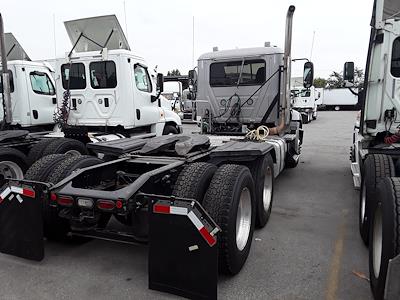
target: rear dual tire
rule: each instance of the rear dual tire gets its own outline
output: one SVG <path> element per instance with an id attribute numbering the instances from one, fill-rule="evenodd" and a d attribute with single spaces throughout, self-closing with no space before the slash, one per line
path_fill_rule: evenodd
<path id="1" fill-rule="evenodd" d="M 367 157 L 363 165 L 363 171 L 360 191 L 359 210 L 359 227 L 360 235 L 365 245 L 368 245 L 369 241 L 369 236 L 371 217 L 371 208 L 374 202 L 379 201 L 376 195 L 377 191 L 377 185 L 383 178 L 395 176 L 395 168 L 391 157 L 383 154 L 372 154 Z"/>
<path id="2" fill-rule="evenodd" d="M 51 154 L 53 155 L 44 156 L 33 164 L 27 171 L 25 178 L 29 180 L 47 182 L 55 184 L 68 176 L 75 170 L 97 164 L 102 162 L 101 160 L 90 156 L 74 156 L 62 154 Z M 49 239 L 63 239 L 70 230 L 69 220 L 59 217 L 59 208 L 51 207 L 48 202 L 49 200 L 47 196 L 43 201 L 42 211 L 43 215 L 44 235 Z"/>
<path id="3" fill-rule="evenodd" d="M 248 256 L 251 245 L 254 230 L 256 207 L 254 183 L 249 169 L 245 166 L 228 164 L 222 166 L 217 169 L 214 165 L 207 163 L 194 163 L 186 166 L 180 173 L 175 184 L 173 192 L 174 196 L 183 198 L 194 199 L 201 203 L 207 212 L 222 229 L 218 236 L 219 254 L 219 272 L 227 274 L 235 274 L 239 272 L 243 266 Z"/>
<path id="4" fill-rule="evenodd" d="M 388 270 L 389 260 L 400 254 L 400 178 L 385 178 L 380 181 L 377 187 L 376 199 L 380 201 L 374 201 L 371 210 L 371 226 L 369 234 L 369 260 L 370 282 L 372 292 L 375 300 L 380 300 L 384 298 L 384 294 Z"/>

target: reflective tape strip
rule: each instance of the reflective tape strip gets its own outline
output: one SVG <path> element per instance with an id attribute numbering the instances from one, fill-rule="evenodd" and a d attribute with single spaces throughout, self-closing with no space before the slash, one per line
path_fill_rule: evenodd
<path id="1" fill-rule="evenodd" d="M 178 215 L 182 215 L 186 216 L 188 213 L 188 209 L 184 207 L 180 207 L 172 206 L 170 208 L 170 214 Z"/>
<path id="2" fill-rule="evenodd" d="M 199 230 L 204 239 L 205 239 L 210 246 L 212 246 L 216 244 L 216 240 L 208 231 L 205 227 L 204 227 Z"/>
<path id="3" fill-rule="evenodd" d="M 20 195 L 16 195 L 17 200 L 21 203 L 23 202 L 23 200 L 21 196 Z"/>
<path id="4" fill-rule="evenodd" d="M 10 201 L 16 196 L 13 194 L 11 194 L 8 199 Z"/>
<path id="5" fill-rule="evenodd" d="M 204 227 L 204 226 L 198 218 L 193 212 L 194 211 L 190 211 L 188 214 L 188 216 L 189 218 L 196 227 L 199 230 Z"/>
<path id="6" fill-rule="evenodd" d="M 11 192 L 17 193 L 19 194 L 23 194 L 23 189 L 19 187 L 13 186 L 11 186 Z"/>
<path id="7" fill-rule="evenodd" d="M 10 194 L 11 190 L 10 187 L 8 187 L 0 194 L 0 198 L 3 200 L 7 198 L 6 197 Z"/>

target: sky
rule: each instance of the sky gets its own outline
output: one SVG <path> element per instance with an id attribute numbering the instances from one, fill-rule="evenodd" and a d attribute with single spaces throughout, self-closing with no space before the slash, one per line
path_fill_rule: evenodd
<path id="1" fill-rule="evenodd" d="M 137 54 L 145 58 L 150 68 L 158 66 L 158 71 L 166 74 L 169 70 L 178 69 L 185 75 L 192 68 L 201 54 L 212 51 L 213 47 L 217 46 L 219 50 L 263 46 L 266 41 L 283 49 L 286 11 L 291 4 L 296 6 L 293 28 L 292 58 L 311 58 L 315 66 L 315 76 L 326 78 L 334 71 L 342 71 L 344 61 L 354 61 L 356 66 L 364 69 L 368 46 L 373 0 L 282 0 L 278 1 L 266 0 L 140 0 L 71 0 L 67 1 L 53 0 L 16 0 L 10 1 L 2 0 L 0 11 L 4 19 L 5 32 L 13 32 L 32 60 L 50 59 L 63 56 L 73 48 L 63 25 L 63 21 L 102 15 L 115 14 L 124 30 L 131 48 Z M 301 76 L 302 62 L 294 63 L 292 76 Z M 193 41 L 193 24 L 194 26 L 194 44 Z"/>

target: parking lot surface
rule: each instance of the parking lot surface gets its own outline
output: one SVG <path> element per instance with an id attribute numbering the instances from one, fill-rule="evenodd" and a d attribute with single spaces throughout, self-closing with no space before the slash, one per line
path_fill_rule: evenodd
<path id="1" fill-rule="evenodd" d="M 353 188 L 348 156 L 356 112 L 321 112 L 317 120 L 304 126 L 305 134 L 301 160 L 297 168 L 285 170 L 276 181 L 274 200 L 271 218 L 266 227 L 255 232 L 253 243 L 249 258 L 242 271 L 235 277 L 221 277 L 218 288 L 219 299 L 371 299 L 368 281 L 362 278 L 363 273 L 368 277 L 368 250 L 363 245 L 358 233 L 358 193 Z M 176 299 L 177 297 L 147 289 L 147 246 L 137 246 L 94 240 L 83 244 L 46 243 L 46 259 L 38 263 L 0 254 L 0 299 Z M 194 125 L 184 125 L 185 133 L 197 130 Z"/>

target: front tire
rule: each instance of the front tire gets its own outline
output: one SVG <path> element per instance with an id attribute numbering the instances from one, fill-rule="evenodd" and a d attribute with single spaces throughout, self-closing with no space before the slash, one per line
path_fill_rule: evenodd
<path id="1" fill-rule="evenodd" d="M 370 243 L 369 252 L 369 260 L 370 282 L 373 295 L 375 300 L 379 300 L 384 298 L 384 294 L 389 260 L 400 254 L 400 178 L 383 178 L 380 182 L 377 189 L 377 199 L 382 200 L 374 202 L 371 213 L 372 218 L 371 223 L 371 227 L 369 239 Z"/>
<path id="2" fill-rule="evenodd" d="M 240 271 L 245 263 L 249 254 L 254 230 L 255 216 L 256 209 L 254 183 L 250 171 L 247 167 L 239 165 L 228 164 L 219 167 L 212 179 L 203 201 L 203 206 L 217 224 L 221 227 L 222 231 L 219 235 L 219 272 L 234 275 Z"/>
<path id="3" fill-rule="evenodd" d="M 177 134 L 179 133 L 177 128 L 176 127 L 176 126 L 169 124 L 167 124 L 164 126 L 163 135 L 170 135 Z"/>

